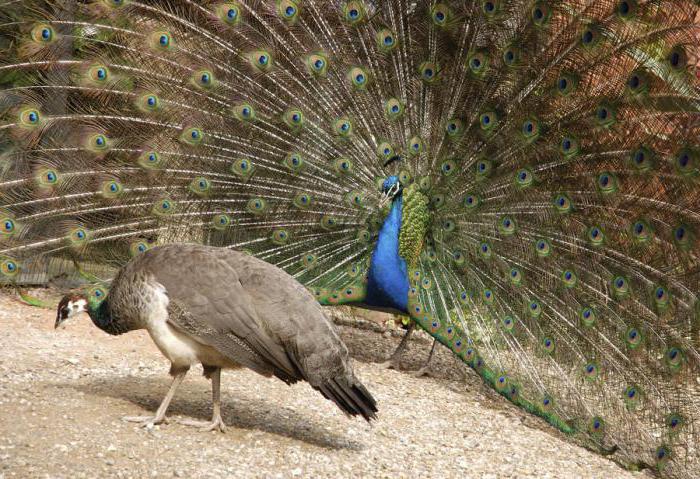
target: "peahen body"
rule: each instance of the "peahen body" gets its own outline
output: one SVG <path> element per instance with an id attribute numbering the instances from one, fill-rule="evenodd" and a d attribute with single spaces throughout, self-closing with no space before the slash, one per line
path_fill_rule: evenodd
<path id="1" fill-rule="evenodd" d="M 4 51 L 0 68 L 3 154 L 0 186 L 3 272 L 8 282 L 44 281 L 63 272 L 105 279 L 131 256 L 166 242 L 185 241 L 238 248 L 280 267 L 310 289 L 321 304 L 354 304 L 402 313 L 452 351 L 504 397 L 584 443 L 635 467 L 654 467 L 674 477 L 700 476 L 698 457 L 700 304 L 700 92 L 695 70 L 698 2 L 690 0 L 621 0 L 315 1 L 150 1 L 20 2 L 0 0 Z M 269 283 L 270 301 L 277 297 L 276 284 Z"/>
<path id="2" fill-rule="evenodd" d="M 375 400 L 354 375 L 346 348 L 318 304 L 304 287 L 282 270 L 244 253 L 214 247 L 172 244 L 151 249 L 135 258 L 122 268 L 111 283 L 109 291 L 97 285 L 84 295 L 68 294 L 58 305 L 56 328 L 74 314 L 87 311 L 94 324 L 107 333 L 116 335 L 145 328 L 159 349 L 171 363 L 170 373 L 174 378 L 171 388 L 153 417 L 126 417 L 147 425 L 165 422 L 166 412 L 176 390 L 193 364 L 202 363 L 206 377 L 212 378 L 213 416 L 211 423 L 184 422 L 209 429 L 225 430 L 220 411 L 220 369 L 249 368 L 265 376 L 274 376 L 289 384 L 305 380 L 348 415 L 361 415 L 368 421 L 374 417 L 377 410 Z M 275 283 L 278 295 L 273 301 L 268 297 L 268 286 Z"/>

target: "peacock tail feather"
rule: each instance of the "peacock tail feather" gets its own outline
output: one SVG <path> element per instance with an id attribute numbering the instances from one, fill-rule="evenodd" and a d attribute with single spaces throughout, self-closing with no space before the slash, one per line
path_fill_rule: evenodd
<path id="1" fill-rule="evenodd" d="M 700 218 L 700 81 L 696 75 L 699 2 L 691 0 L 600 0 L 336 1 L 85 0 L 80 2 L 0 0 L 0 271 L 8 284 L 42 283 L 62 274 L 103 280 L 128 259 L 158 244 L 185 240 L 240 249 L 285 269 L 327 304 L 363 303 L 372 253 L 388 211 L 379 207 L 384 179 L 394 174 L 403 186 L 399 252 L 406 265 L 409 284 L 407 315 L 464 361 L 501 395 L 584 443 L 636 467 L 654 467 L 669 477 L 699 476 Z"/>

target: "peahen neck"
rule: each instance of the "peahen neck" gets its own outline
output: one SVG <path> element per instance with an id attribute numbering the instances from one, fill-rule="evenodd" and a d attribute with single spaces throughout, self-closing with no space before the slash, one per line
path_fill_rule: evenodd
<path id="1" fill-rule="evenodd" d="M 391 209 L 380 230 L 378 240 L 372 255 L 370 268 L 368 274 L 367 291 L 364 303 L 370 306 L 380 308 L 393 309 L 407 313 L 409 285 L 406 261 L 399 254 L 399 238 L 401 229 L 403 200 L 400 192 L 392 202 Z"/>
<path id="2" fill-rule="evenodd" d="M 128 328 L 122 327 L 114 316 L 113 316 L 109 306 L 109 300 L 107 299 L 97 304 L 89 302 L 88 309 L 88 314 L 95 325 L 102 330 L 112 335 L 118 335 L 128 331 Z"/>

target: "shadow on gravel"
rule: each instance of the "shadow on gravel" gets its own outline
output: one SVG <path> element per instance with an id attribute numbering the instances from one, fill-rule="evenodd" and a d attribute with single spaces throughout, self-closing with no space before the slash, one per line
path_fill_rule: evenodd
<path id="1" fill-rule="evenodd" d="M 282 405 L 265 402 L 263 397 L 236 397 L 222 386 L 222 415 L 225 423 L 232 428 L 237 428 L 262 431 L 302 441 L 317 446 L 331 449 L 360 451 L 365 449 L 366 445 L 329 432 L 326 425 L 315 422 L 308 417 Z M 87 394 L 129 401 L 143 410 L 139 415 L 150 415 L 155 413 L 170 384 L 167 377 L 156 379 L 131 376 L 106 380 L 90 380 L 78 383 L 51 383 L 46 385 L 54 387 L 75 390 Z M 207 389 L 207 400 L 192 398 L 193 393 L 200 395 L 202 391 L 193 391 L 183 385 L 173 399 L 168 410 L 168 417 L 180 416 L 188 419 L 207 420 L 211 419 L 211 403 L 208 398 L 211 390 Z M 113 415 L 115 421 L 126 415 L 134 415 L 134 412 L 122 411 L 112 407 L 108 414 Z M 201 434 L 198 430 L 172 422 L 164 427 L 184 427 L 193 434 Z M 319 401 L 325 400 L 319 395 Z M 226 379 L 224 375 L 222 382 Z"/>

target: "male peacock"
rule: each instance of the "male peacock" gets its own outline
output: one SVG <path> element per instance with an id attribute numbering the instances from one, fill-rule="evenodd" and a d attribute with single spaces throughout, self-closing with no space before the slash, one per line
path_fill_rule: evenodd
<path id="1" fill-rule="evenodd" d="M 146 329 L 160 350 L 171 362 L 170 373 L 174 378 L 170 389 L 153 417 L 128 417 L 124 419 L 148 425 L 158 424 L 166 420 L 165 414 L 176 390 L 193 364 L 202 363 L 205 375 L 212 379 L 213 419 L 208 423 L 183 421 L 208 430 L 226 430 L 220 411 L 220 374 L 222 368 L 247 367 L 265 376 L 275 376 L 289 384 L 305 380 L 348 415 L 362 415 L 368 422 L 375 417 L 376 401 L 354 375 L 345 346 L 309 292 L 285 272 L 263 261 L 240 252 L 200 245 L 167 245 L 152 249 L 128 262 L 112 281 L 109 292 L 98 286 L 83 295 L 70 294 L 64 297 L 58 305 L 56 328 L 75 314 L 86 311 L 96 326 L 108 333 L 116 335 L 139 329 Z M 269 301 L 267 287 L 273 281 L 279 293 L 276 301 Z"/>
<path id="2" fill-rule="evenodd" d="M 694 71 L 697 0 L 618 0 L 316 1 L 216 1 L 115 0 L 70 2 L 0 0 L 6 49 L 0 67 L 2 123 L 2 270 L 9 281 L 21 282 L 77 270 L 85 277 L 107 277 L 113 267 L 156 244 L 182 240 L 238 248 L 285 269 L 313 291 L 321 304 L 349 303 L 402 312 L 451 350 L 508 400 L 590 445 L 636 467 L 656 467 L 670 476 L 700 475 L 698 458 L 700 302 L 700 91 Z"/>

